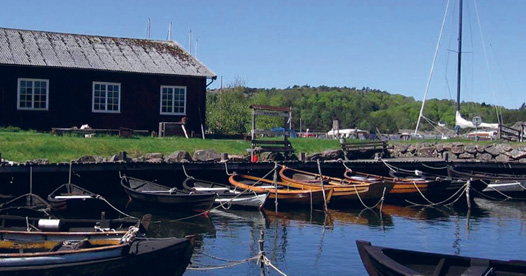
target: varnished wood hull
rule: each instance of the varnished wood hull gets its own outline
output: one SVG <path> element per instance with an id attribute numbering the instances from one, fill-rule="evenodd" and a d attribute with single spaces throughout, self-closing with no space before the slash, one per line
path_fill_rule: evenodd
<path id="1" fill-rule="evenodd" d="M 257 193 L 261 193 L 265 192 L 269 194 L 265 206 L 274 206 L 276 197 L 279 205 L 286 205 L 290 207 L 296 206 L 301 207 L 309 206 L 322 207 L 324 204 L 324 194 L 329 202 L 331 198 L 331 192 L 329 189 L 326 194 L 321 189 L 313 190 L 315 189 L 308 190 L 304 189 L 286 188 L 283 183 L 277 183 L 278 189 L 274 188 L 274 184 L 272 180 L 264 179 L 248 175 L 235 174 L 230 176 L 229 180 L 230 184 L 244 190 L 253 191 Z"/>
<path id="2" fill-rule="evenodd" d="M 332 204 L 345 205 L 359 205 L 363 202 L 376 202 L 381 199 L 383 195 L 387 194 L 392 189 L 393 185 L 390 183 L 380 181 L 372 182 L 360 181 L 362 182 L 352 182 L 339 178 L 316 174 L 304 171 L 288 168 L 283 165 L 279 174 L 285 184 L 294 187 L 317 189 L 322 189 L 321 181 L 323 181 L 323 187 L 326 188 L 333 189 Z"/>
<path id="3" fill-rule="evenodd" d="M 4 249 L 3 240 L 0 245 L 0 275 L 19 276 L 47 275 L 51 276 L 60 275 L 169 275 L 182 275 L 186 269 L 193 251 L 193 243 L 191 239 L 166 238 L 162 239 L 147 239 L 137 238 L 130 242 L 119 243 L 111 241 L 106 247 L 101 245 L 106 241 L 90 241 L 92 247 L 76 249 L 76 248 L 61 250 L 64 246 L 52 241 L 34 242 L 14 242 L 13 245 L 6 244 Z M 19 253 L 24 248 L 33 248 L 26 253 Z M 12 253 L 10 248 L 19 248 Z M 60 246 L 58 251 L 54 251 L 57 246 Z M 48 249 L 51 245 L 54 249 Z"/>

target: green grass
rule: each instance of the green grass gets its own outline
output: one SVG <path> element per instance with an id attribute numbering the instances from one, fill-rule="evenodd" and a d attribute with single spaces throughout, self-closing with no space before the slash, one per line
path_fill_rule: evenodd
<path id="1" fill-rule="evenodd" d="M 58 136 L 47 133 L 40 133 L 33 131 L 25 131 L 15 128 L 0 128 L 0 152 L 3 158 L 11 161 L 22 162 L 39 158 L 45 158 L 52 162 L 69 162 L 85 155 L 100 156 L 108 158 L 115 154 L 126 151 L 129 157 L 138 157 L 150 153 L 162 153 L 166 156 L 178 150 L 186 151 L 191 154 L 200 149 L 212 149 L 220 153 L 227 153 L 231 155 L 243 155 L 248 154 L 246 149 L 250 148 L 250 142 L 241 140 L 225 140 L 173 137 L 162 138 L 146 137 L 121 138 L 117 136 L 107 136 L 99 135 L 92 138 L 85 138 L 81 136 L 71 135 Z M 310 154 L 340 148 L 339 140 L 330 139 L 296 138 L 290 140 L 296 154 L 303 152 Z M 495 143 L 490 141 L 480 142 L 456 139 L 454 140 L 423 140 L 401 141 L 390 141 L 389 144 L 404 143 L 451 143 L 456 142 L 486 144 Z M 365 142 L 356 139 L 356 143 Z M 267 138 L 271 139 L 281 139 L 279 138 Z"/>
<path id="2" fill-rule="evenodd" d="M 247 154 L 246 148 L 250 148 L 250 142 L 241 140 L 218 140 L 194 138 L 190 139 L 175 137 L 164 138 L 148 137 L 121 138 L 117 136 L 97 136 L 89 138 L 73 135 L 58 136 L 47 133 L 40 133 L 32 131 L 22 131 L 15 129 L 0 129 L 0 152 L 3 158 L 11 161 L 22 162 L 38 158 L 46 158 L 51 162 L 69 162 L 85 155 L 101 156 L 109 159 L 113 155 L 126 151 L 129 157 L 138 157 L 150 153 L 162 153 L 166 155 L 179 150 L 186 151 L 191 154 L 200 149 L 213 149 L 220 153 L 224 153 L 242 155 Z M 304 152 L 308 153 L 321 152 L 328 149 L 335 149 L 339 148 L 338 140 L 323 140 L 303 138 L 291 139 L 292 145 L 296 152 Z"/>

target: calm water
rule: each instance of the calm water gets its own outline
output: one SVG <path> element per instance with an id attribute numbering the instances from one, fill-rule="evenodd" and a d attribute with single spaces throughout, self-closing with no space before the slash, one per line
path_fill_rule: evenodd
<path id="1" fill-rule="evenodd" d="M 331 211 L 329 217 L 320 211 L 281 211 L 277 213 L 270 211 L 263 213 L 256 211 L 215 210 L 207 217 L 200 217 L 183 221 L 177 221 L 171 216 L 160 214 L 154 214 L 155 223 L 151 227 L 150 236 L 181 236 L 189 234 L 198 235 L 192 262 L 194 267 L 224 266 L 230 264 L 222 260 L 243 260 L 257 255 L 260 230 L 264 230 L 264 248 L 267 256 L 275 266 L 288 275 L 366 275 L 355 245 L 355 240 L 360 239 L 367 240 L 378 245 L 425 251 L 500 259 L 526 259 L 526 220 L 526 204 L 522 202 L 495 202 L 480 200 L 470 210 L 445 207 L 434 208 L 428 207 L 407 207 L 384 205 L 382 212 L 369 210 L 352 209 L 339 211 Z M 259 275 L 259 267 L 253 261 L 229 268 L 209 270 L 187 270 L 186 275 Z M 280 275 L 271 269 L 270 275 Z"/>

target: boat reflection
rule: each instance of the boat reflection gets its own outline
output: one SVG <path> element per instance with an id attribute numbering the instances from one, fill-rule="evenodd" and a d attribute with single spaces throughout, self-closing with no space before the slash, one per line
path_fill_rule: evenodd
<path id="1" fill-rule="evenodd" d="M 220 229 L 226 227 L 230 228 L 233 226 L 237 227 L 245 225 L 250 227 L 253 229 L 264 229 L 268 227 L 266 218 L 264 213 L 260 211 L 254 210 L 247 210 L 233 209 L 225 210 L 217 208 L 210 211 L 210 215 L 213 219 L 217 229 Z"/>
<path id="2" fill-rule="evenodd" d="M 276 223 L 287 225 L 292 221 L 293 221 L 299 224 L 305 224 L 322 225 L 331 229 L 339 225 L 356 224 L 377 227 L 393 226 L 393 219 L 387 214 L 380 212 L 375 209 L 347 209 L 343 210 L 329 210 L 326 212 L 318 210 L 313 210 L 312 212 L 292 211 L 281 211 L 277 212 L 273 211 L 264 211 L 269 224 Z"/>
<path id="3" fill-rule="evenodd" d="M 457 210 L 452 207 L 444 206 L 412 206 L 390 205 L 383 205 L 382 210 L 385 213 L 392 216 L 401 217 L 412 219 L 419 220 L 431 221 L 441 219 L 447 219 L 451 216 L 457 214 Z"/>
<path id="4" fill-rule="evenodd" d="M 200 236 L 205 235 L 215 237 L 216 231 L 208 213 L 196 215 L 195 213 L 181 212 L 171 212 L 164 210 L 156 210 L 141 208 L 131 208 L 129 205 L 126 211 L 127 213 L 134 216 L 146 213 L 152 213 L 152 220 L 147 235 L 149 237 L 183 237 L 189 235 L 196 235 L 196 247 L 199 242 Z"/>
<path id="5" fill-rule="evenodd" d="M 523 222 L 526 218 L 526 201 L 518 201 L 514 200 L 502 201 L 497 201 L 480 198 L 475 198 L 474 201 L 477 208 L 486 213 L 487 216 L 502 218 L 511 219 L 518 219 Z"/>

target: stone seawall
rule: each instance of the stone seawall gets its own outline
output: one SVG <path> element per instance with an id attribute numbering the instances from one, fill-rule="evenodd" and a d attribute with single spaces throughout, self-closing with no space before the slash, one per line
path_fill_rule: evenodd
<path id="1" fill-rule="evenodd" d="M 487 145 L 471 143 L 419 143 L 415 144 L 390 144 L 388 149 L 389 153 L 389 157 L 395 158 L 398 157 L 424 157 L 447 158 L 450 160 L 461 159 L 487 161 L 507 162 L 512 161 L 526 162 L 526 145 L 496 144 L 485 144 Z"/>

